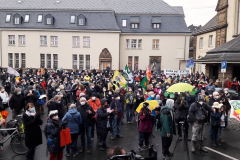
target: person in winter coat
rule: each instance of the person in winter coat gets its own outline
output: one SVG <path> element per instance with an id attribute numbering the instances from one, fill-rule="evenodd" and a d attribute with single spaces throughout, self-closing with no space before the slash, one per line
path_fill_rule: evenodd
<path id="1" fill-rule="evenodd" d="M 16 88 L 14 91 L 14 92 L 12 96 L 9 101 L 9 105 L 12 110 L 12 117 L 14 120 L 16 116 L 20 114 L 25 105 L 24 98 L 22 95 L 21 89 L 20 88 Z"/>
<path id="2" fill-rule="evenodd" d="M 128 93 L 127 93 L 125 98 L 126 102 L 127 114 L 126 112 L 127 122 L 128 124 L 133 123 L 132 119 L 134 106 L 136 102 L 136 98 L 132 90 L 133 89 L 129 87 L 129 89 Z"/>
<path id="3" fill-rule="evenodd" d="M 108 111 L 107 111 L 109 107 L 107 100 L 108 99 L 101 99 L 101 106 L 97 111 L 98 116 L 97 117 L 97 124 L 96 122 L 97 129 L 97 133 L 99 140 L 99 144 L 100 150 L 105 151 L 103 150 L 107 149 L 106 141 L 107 135 L 109 130 L 111 130 L 110 115 L 114 110 L 113 109 Z"/>
<path id="4" fill-rule="evenodd" d="M 76 98 L 76 93 L 78 89 L 80 86 L 79 82 L 80 83 L 78 80 L 75 80 L 75 82 L 72 86 L 71 93 L 72 91 L 72 97 L 73 103 L 76 103 L 77 99 L 76 101 L 77 96 Z"/>
<path id="5" fill-rule="evenodd" d="M 60 147 L 60 134 L 61 128 L 60 121 L 58 115 L 58 111 L 56 110 L 52 110 L 54 111 L 50 111 L 49 116 L 49 118 L 47 126 L 47 130 L 48 140 L 49 138 L 52 142 L 52 144 L 48 144 L 48 151 L 50 152 L 50 156 L 49 160 L 62 160 L 63 156 L 63 151 L 64 147 Z"/>
<path id="6" fill-rule="evenodd" d="M 95 113 L 98 109 L 99 108 L 101 107 L 101 103 L 99 99 L 95 96 L 98 96 L 94 93 L 93 93 L 91 98 L 88 100 L 88 103 L 93 109 Z M 94 130 L 96 121 L 95 120 L 95 115 L 92 119 L 92 129 L 91 127 L 92 131 L 91 132 L 92 138 L 94 138 Z"/>
<path id="7" fill-rule="evenodd" d="M 33 86 L 28 86 L 28 91 L 26 92 L 25 93 L 24 97 L 26 104 L 29 103 L 33 103 L 35 107 L 36 105 L 36 108 L 38 104 L 37 103 L 38 98 L 39 100 L 39 96 L 37 92 L 38 91 L 34 91 L 33 89 Z"/>
<path id="8" fill-rule="evenodd" d="M 205 90 L 207 94 L 207 95 L 212 94 L 213 94 L 214 91 L 215 93 L 215 85 L 213 84 L 213 80 L 211 79 L 210 78 L 209 83 L 206 87 Z"/>
<path id="9" fill-rule="evenodd" d="M 70 155 L 70 149 L 71 145 L 73 146 L 73 157 L 76 157 L 77 155 L 77 144 L 78 136 L 80 131 L 80 127 L 82 124 L 82 119 L 81 114 L 77 111 L 76 106 L 75 104 L 71 104 L 68 109 L 68 111 L 63 118 L 62 121 L 63 122 L 68 119 L 67 126 L 70 130 L 72 143 L 67 145 L 66 148 L 66 156 L 69 157 Z"/>
<path id="10" fill-rule="evenodd" d="M 40 126 L 44 122 L 40 119 L 40 115 L 36 113 L 35 107 L 33 103 L 28 103 L 26 106 L 26 111 L 23 116 L 23 122 L 25 129 L 24 128 L 25 138 L 25 144 L 28 148 L 28 150 L 26 156 L 27 160 L 34 160 L 34 157 L 36 146 L 42 144 L 42 132 Z"/>
<path id="11" fill-rule="evenodd" d="M 8 81 L 10 80 L 6 80 L 6 82 L 4 84 L 5 89 L 8 94 L 9 95 L 10 95 L 12 86 L 10 82 Z"/>
<path id="12" fill-rule="evenodd" d="M 9 97 L 7 92 L 6 92 L 4 87 L 1 87 L 0 96 L 2 98 L 2 102 L 4 109 L 5 110 L 8 106 Z"/>
<path id="13" fill-rule="evenodd" d="M 213 110 L 211 112 L 211 133 L 210 131 L 211 136 L 212 146 L 216 147 L 221 145 L 221 144 L 217 142 L 217 139 L 218 131 L 220 127 L 221 117 L 223 113 L 223 109 L 219 109 L 222 107 L 222 104 L 217 103 L 219 102 L 214 102 L 213 107 L 212 105 Z"/>
<path id="14" fill-rule="evenodd" d="M 143 105 L 143 107 L 140 112 L 140 116 L 139 131 L 139 148 L 140 150 L 144 150 L 149 148 L 149 137 L 152 131 L 152 117 L 149 104 L 146 101 Z M 145 146 L 143 146 L 143 142 L 145 142 Z"/>
<path id="15" fill-rule="evenodd" d="M 92 121 L 92 117 L 95 116 L 95 113 L 91 106 L 88 104 L 85 97 L 81 97 L 83 98 L 80 98 L 80 103 L 77 110 L 81 115 L 82 119 L 81 132 L 81 147 L 79 152 L 82 153 L 85 149 L 85 133 L 87 136 L 87 144 L 88 148 L 87 152 L 88 154 L 91 153 L 91 146 L 92 148 L 91 139 L 91 133 Z"/>
<path id="16" fill-rule="evenodd" d="M 64 113 L 64 109 L 61 103 L 61 96 L 57 95 L 52 99 L 53 100 L 47 102 L 48 113 L 53 110 L 58 110 L 58 115 L 61 121 L 62 117 L 63 119 Z"/>
<path id="17" fill-rule="evenodd" d="M 81 84 L 80 84 L 78 89 L 76 93 L 76 100 L 77 100 L 81 99 L 79 97 L 80 93 L 84 93 L 86 96 L 86 91 L 83 85 Z"/>
<path id="18" fill-rule="evenodd" d="M 70 98 L 71 92 L 70 92 L 72 88 L 69 82 L 65 81 L 64 84 L 64 89 L 67 95 L 67 103 L 70 103 Z"/>
<path id="19" fill-rule="evenodd" d="M 161 86 L 160 84 L 157 84 L 155 89 L 154 90 L 155 95 L 159 95 L 160 96 L 160 100 L 162 100 L 162 93 L 163 95 L 162 91 Z"/>

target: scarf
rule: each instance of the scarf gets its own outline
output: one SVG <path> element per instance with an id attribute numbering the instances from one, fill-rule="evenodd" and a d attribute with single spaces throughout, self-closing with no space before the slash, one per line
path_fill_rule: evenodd
<path id="1" fill-rule="evenodd" d="M 27 110 L 26 111 L 25 113 L 29 116 L 35 116 L 36 114 L 36 112 L 32 113 Z"/>

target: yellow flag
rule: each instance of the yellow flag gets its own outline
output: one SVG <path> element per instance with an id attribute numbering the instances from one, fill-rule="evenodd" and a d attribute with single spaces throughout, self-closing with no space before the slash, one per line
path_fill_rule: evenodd
<path id="1" fill-rule="evenodd" d="M 127 82 L 124 78 L 119 72 L 117 69 L 115 72 L 112 80 L 118 82 L 121 86 L 126 87 L 127 87 Z"/>

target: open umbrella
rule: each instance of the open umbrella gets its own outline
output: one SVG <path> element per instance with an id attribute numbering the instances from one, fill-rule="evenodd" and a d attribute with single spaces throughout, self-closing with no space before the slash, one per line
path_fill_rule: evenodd
<path id="1" fill-rule="evenodd" d="M 157 100 L 147 100 L 149 101 L 142 102 L 138 107 L 136 110 L 139 114 L 143 106 L 143 103 L 147 102 L 148 104 L 149 102 L 150 109 L 151 111 L 155 109 L 159 104 Z"/>
<path id="2" fill-rule="evenodd" d="M 195 87 L 187 83 L 177 83 L 171 86 L 167 89 L 167 92 L 172 92 L 170 93 L 177 92 L 188 92 L 194 88 Z"/>

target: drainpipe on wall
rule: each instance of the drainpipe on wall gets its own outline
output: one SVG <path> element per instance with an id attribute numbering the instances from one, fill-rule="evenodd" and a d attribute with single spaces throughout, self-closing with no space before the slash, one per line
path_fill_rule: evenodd
<path id="1" fill-rule="evenodd" d="M 181 69 L 180 65 L 181 67 L 181 62 L 186 60 L 185 56 L 186 57 L 185 53 L 186 55 L 186 35 L 185 33 L 185 37 L 184 48 L 184 60 L 180 60 L 179 63 L 179 70 Z"/>
<path id="2" fill-rule="evenodd" d="M 118 70 L 120 70 L 120 49 L 121 37 L 121 33 L 119 33 L 119 66 Z"/>
<path id="3" fill-rule="evenodd" d="M 1 62 L 0 66 L 2 67 L 2 30 L 0 30 L 0 54 Z"/>

